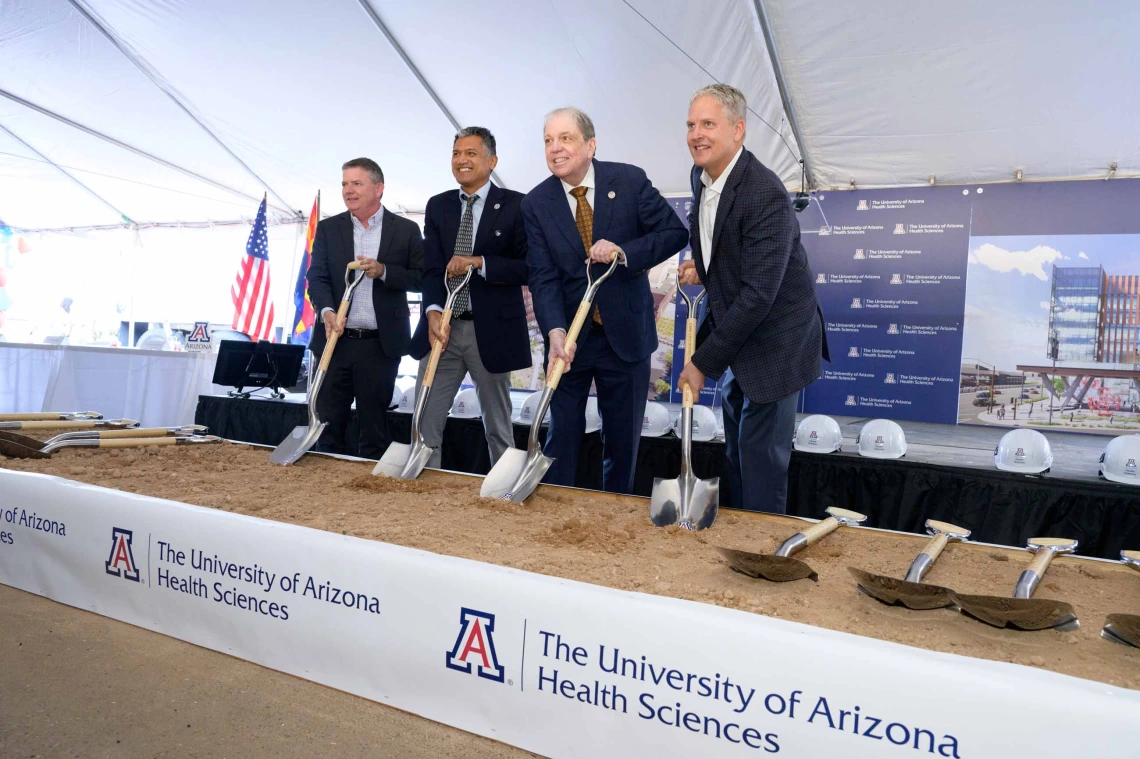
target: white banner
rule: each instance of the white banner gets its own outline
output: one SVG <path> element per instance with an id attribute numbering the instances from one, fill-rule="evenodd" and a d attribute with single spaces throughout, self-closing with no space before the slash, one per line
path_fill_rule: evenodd
<path id="1" fill-rule="evenodd" d="M 701 756 L 874 757 L 1007 757 L 1018 751 L 1041 757 L 1137 757 L 1140 693 L 1027 667 L 938 653 L 688 601 L 627 592 L 37 475 L 0 470 L 0 582 L 349 692 L 528 750 L 555 757 Z"/>

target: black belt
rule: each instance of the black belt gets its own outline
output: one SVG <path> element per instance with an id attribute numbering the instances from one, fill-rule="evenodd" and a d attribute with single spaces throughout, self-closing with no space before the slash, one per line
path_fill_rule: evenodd
<path id="1" fill-rule="evenodd" d="M 343 331 L 342 336 L 346 338 L 365 339 L 374 339 L 379 337 L 379 331 L 376 329 L 365 329 L 345 328 Z"/>
<path id="2" fill-rule="evenodd" d="M 466 321 L 473 321 L 474 316 L 472 311 L 467 311 L 461 314 L 453 314 L 452 317 L 454 319 Z"/>

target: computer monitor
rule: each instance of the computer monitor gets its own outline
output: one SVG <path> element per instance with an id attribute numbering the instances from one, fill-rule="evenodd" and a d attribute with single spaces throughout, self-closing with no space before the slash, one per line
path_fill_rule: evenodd
<path id="1" fill-rule="evenodd" d="M 231 340 L 221 340 L 212 382 L 215 384 L 237 388 L 228 394 L 232 397 L 248 398 L 250 394 L 244 391 L 245 387 L 270 387 L 273 391 L 271 398 L 284 398 L 281 388 L 296 385 L 306 346 L 299 344 L 279 344 L 262 340 L 256 343 Z"/>

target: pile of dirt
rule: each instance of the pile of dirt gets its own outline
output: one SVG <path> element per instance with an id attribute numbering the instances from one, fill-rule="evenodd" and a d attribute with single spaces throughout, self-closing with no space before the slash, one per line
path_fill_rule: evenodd
<path id="1" fill-rule="evenodd" d="M 412 483 L 370 476 L 372 464 L 308 455 L 286 469 L 268 464 L 269 450 L 224 442 L 220 445 L 136 450 L 63 450 L 48 460 L 0 460 L 7 469 L 47 473 L 104 486 L 617 588 L 693 600 L 929 649 L 1033 666 L 1140 690 L 1140 652 L 1100 639 L 1100 629 L 1108 613 L 1140 613 L 1140 572 L 1115 564 L 1065 557 L 1055 560 L 1035 596 L 1072 602 L 1083 624 L 1074 632 L 997 630 L 945 609 L 919 612 L 883 605 L 857 593 L 848 566 L 901 578 L 926 539 L 845 527 L 797 555 L 818 572 L 819 582 L 768 583 L 732 572 L 716 546 L 769 553 L 804 523 L 786 518 L 723 512 L 712 529 L 701 533 L 654 528 L 648 520 L 648 499 L 543 487 L 521 505 L 478 497 L 480 479 L 429 471 Z M 1009 595 L 1032 556 L 1024 551 L 952 543 L 925 578 L 963 593 Z"/>

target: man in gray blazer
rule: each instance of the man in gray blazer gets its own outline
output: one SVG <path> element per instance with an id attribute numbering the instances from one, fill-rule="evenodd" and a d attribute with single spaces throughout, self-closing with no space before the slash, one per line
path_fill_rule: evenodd
<path id="1" fill-rule="evenodd" d="M 689 215 L 692 260 L 682 263 L 678 274 L 682 284 L 704 284 L 708 295 L 693 361 L 685 366 L 678 381 L 697 393 L 708 377 L 722 377 L 722 405 L 726 443 L 726 477 L 733 507 L 775 513 L 786 513 L 787 474 L 799 391 L 820 375 L 820 358 L 828 358 L 824 325 L 799 227 L 786 190 L 779 178 L 744 148 L 746 103 L 743 93 L 730 86 L 717 84 L 702 88 L 692 97 L 688 119 L 688 144 L 695 164 L 691 174 L 693 198 Z"/>

